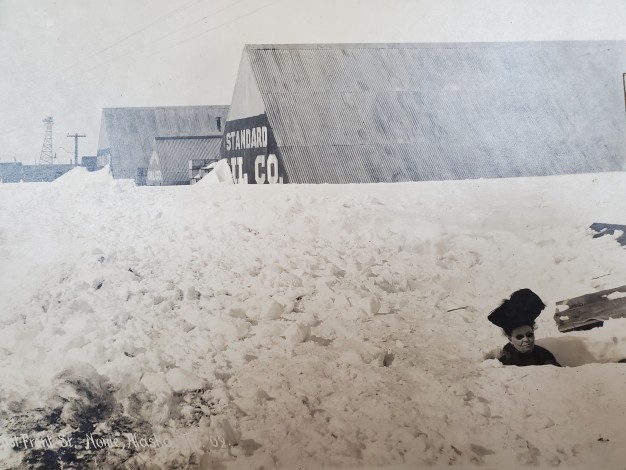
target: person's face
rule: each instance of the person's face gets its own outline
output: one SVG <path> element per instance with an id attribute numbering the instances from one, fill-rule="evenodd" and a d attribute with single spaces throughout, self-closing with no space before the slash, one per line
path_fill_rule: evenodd
<path id="1" fill-rule="evenodd" d="M 523 325 L 512 330 L 511 335 L 509 338 L 510 343 L 521 353 L 527 353 L 531 352 L 534 348 L 534 343 L 535 341 L 533 328 L 527 325 Z"/>

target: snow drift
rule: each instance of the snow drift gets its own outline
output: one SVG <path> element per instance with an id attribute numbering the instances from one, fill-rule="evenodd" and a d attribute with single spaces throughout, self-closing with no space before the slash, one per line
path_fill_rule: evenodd
<path id="1" fill-rule="evenodd" d="M 475 181 L 329 186 L 263 186 L 210 185 L 201 193 L 191 187 L 142 188 L 103 177 L 107 184 L 86 184 L 91 174 L 69 173 L 55 184 L 0 185 L 0 363 L 1 463 L 12 468 L 82 467 L 87 468 L 268 468 L 467 466 L 507 467 L 534 466 L 613 468 L 623 464 L 626 366 L 615 362 L 626 356 L 626 320 L 611 320 L 602 329 L 560 334 L 552 317 L 558 300 L 625 284 L 626 251 L 610 236 L 593 239 L 587 228 L 594 222 L 623 223 L 626 212 L 626 174 L 605 174 Z M 504 298 L 523 286 L 537 292 L 548 306 L 538 320 L 538 343 L 550 349 L 565 367 L 503 367 L 489 356 L 506 341 L 485 317 Z"/>
<path id="2" fill-rule="evenodd" d="M 90 172 L 84 167 L 78 166 L 51 182 L 55 185 L 70 186 L 88 186 L 96 184 L 111 184 L 113 180 L 112 174 L 109 165 L 108 165 L 94 172 Z"/>
<path id="3" fill-rule="evenodd" d="M 206 175 L 196 184 L 200 184 L 200 186 L 212 186 L 220 184 L 233 184 L 233 179 L 230 167 L 226 160 L 223 159 L 216 162 L 210 164 L 209 167 L 212 168 L 211 172 Z"/>

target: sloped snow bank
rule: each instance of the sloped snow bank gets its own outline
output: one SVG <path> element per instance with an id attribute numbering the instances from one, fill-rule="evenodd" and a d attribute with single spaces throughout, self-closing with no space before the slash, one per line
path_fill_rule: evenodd
<path id="1" fill-rule="evenodd" d="M 59 461 L 84 468 L 268 468 L 472 466 L 511 467 L 614 468 L 624 461 L 623 425 L 626 366 L 618 363 L 626 343 L 626 320 L 611 320 L 598 330 L 559 334 L 552 316 L 558 300 L 625 284 L 626 250 L 610 237 L 592 238 L 591 222 L 619 222 L 626 212 L 626 174 L 605 174 L 503 180 L 366 185 L 254 187 L 218 184 L 208 192 L 179 187 L 141 188 L 118 181 L 104 185 L 3 185 L 0 189 L 0 371 L 0 413 L 5 424 L 0 433 L 0 462 L 11 468 L 35 468 Z M 538 321 L 538 343 L 550 348 L 566 367 L 507 368 L 487 356 L 506 341 L 485 317 L 500 301 L 522 286 L 532 288 L 549 305 Z"/>
<path id="2" fill-rule="evenodd" d="M 84 167 L 78 166 L 56 179 L 52 183 L 53 185 L 74 186 L 87 186 L 97 184 L 111 184 L 113 179 L 109 164 L 104 167 L 96 171 L 90 172 Z"/>
<path id="3" fill-rule="evenodd" d="M 213 168 L 211 172 L 204 176 L 201 180 L 197 182 L 194 186 L 200 185 L 200 187 L 208 186 L 212 186 L 222 184 L 234 184 L 232 174 L 229 165 L 225 159 L 223 159 L 211 164 Z"/>

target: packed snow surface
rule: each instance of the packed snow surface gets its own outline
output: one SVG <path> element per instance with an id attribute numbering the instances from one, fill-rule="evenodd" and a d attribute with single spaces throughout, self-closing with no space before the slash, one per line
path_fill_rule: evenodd
<path id="1" fill-rule="evenodd" d="M 169 468 L 276 469 L 357 467 L 417 468 L 428 466 L 622 468 L 626 459 L 626 363 L 626 319 L 609 320 L 601 329 L 559 334 L 553 317 L 557 301 L 626 284 L 626 251 L 611 235 L 593 239 L 589 227 L 593 222 L 624 223 L 626 215 L 626 173 L 490 180 L 359 185 L 253 186 L 202 184 L 186 187 L 136 187 L 129 181 L 114 181 L 107 170 L 97 174 L 71 172 L 52 184 L 0 184 L 0 415 L 0 460 L 2 468 Z M 538 320 L 538 344 L 550 349 L 565 367 L 504 367 L 492 357 L 507 340 L 486 318 L 490 311 L 519 288 L 532 288 L 548 305 Z"/>

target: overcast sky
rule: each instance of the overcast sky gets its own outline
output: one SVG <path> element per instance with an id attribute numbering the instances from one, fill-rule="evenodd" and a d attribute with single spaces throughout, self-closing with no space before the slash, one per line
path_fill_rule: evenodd
<path id="1" fill-rule="evenodd" d="M 77 132 L 88 136 L 79 140 L 79 156 L 96 154 L 102 107 L 230 104 L 240 58 L 245 43 L 421 42 L 626 39 L 626 1 L 620 0 L 230 0 L 0 0 L 0 161 L 21 161 L 30 165 L 39 160 L 45 129 L 42 119 L 52 114 L 54 120 L 53 147 L 57 154 L 57 163 L 68 163 L 73 157 L 73 141 L 66 134 Z"/>

